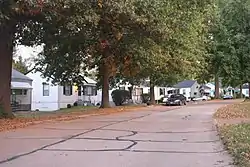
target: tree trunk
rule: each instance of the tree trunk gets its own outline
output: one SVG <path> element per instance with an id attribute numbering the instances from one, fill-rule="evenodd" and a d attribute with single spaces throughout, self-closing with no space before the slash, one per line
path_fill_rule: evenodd
<path id="1" fill-rule="evenodd" d="M 218 75 L 215 75 L 215 98 L 218 99 L 220 98 L 220 86 L 219 79 Z"/>
<path id="2" fill-rule="evenodd" d="M 101 72 L 102 74 L 102 100 L 100 108 L 110 108 L 111 106 L 110 107 L 109 94 L 109 73 L 107 65 L 104 62 L 103 64 L 102 68 L 103 67 Z"/>
<path id="3" fill-rule="evenodd" d="M 248 93 L 249 91 L 248 95 L 248 99 L 250 99 L 250 83 L 248 83 L 248 91 L 249 89 Z"/>
<path id="4" fill-rule="evenodd" d="M 134 99 L 132 98 L 133 90 L 133 84 L 132 86 L 128 88 L 129 90 L 129 92 L 130 100 Z"/>
<path id="5" fill-rule="evenodd" d="M 244 97 L 243 96 L 242 84 L 241 86 L 240 84 L 240 98 Z"/>
<path id="6" fill-rule="evenodd" d="M 155 87 L 153 83 L 153 81 L 152 83 L 150 79 L 150 105 L 155 105 L 156 104 L 155 100 L 155 96 L 154 87 Z"/>
<path id="7" fill-rule="evenodd" d="M 13 117 L 10 100 L 11 94 L 11 81 L 12 67 L 13 47 L 14 32 L 15 32 L 14 24 L 7 23 L 0 27 L 0 106 L 1 106 L 0 110 L 4 110 L 1 112 L 3 112 L 2 117 L 6 117 L 10 118 Z"/>

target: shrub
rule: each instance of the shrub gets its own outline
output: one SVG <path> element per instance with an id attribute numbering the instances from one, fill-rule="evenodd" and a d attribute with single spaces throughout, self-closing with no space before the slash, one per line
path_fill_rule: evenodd
<path id="1" fill-rule="evenodd" d="M 245 98 L 245 96 L 246 95 L 242 94 L 242 97 L 240 97 L 240 93 L 237 93 L 236 96 L 237 99 L 242 98 Z"/>
<path id="2" fill-rule="evenodd" d="M 124 102 L 130 98 L 130 94 L 129 91 L 125 90 L 114 90 L 111 95 L 112 95 L 113 102 L 114 102 L 116 106 L 121 106 Z"/>
<path id="3" fill-rule="evenodd" d="M 74 102 L 73 106 L 78 106 L 78 103 L 76 102 Z"/>
<path id="4" fill-rule="evenodd" d="M 142 94 L 141 96 L 143 104 L 144 103 L 148 103 L 150 99 L 150 95 L 148 94 Z"/>

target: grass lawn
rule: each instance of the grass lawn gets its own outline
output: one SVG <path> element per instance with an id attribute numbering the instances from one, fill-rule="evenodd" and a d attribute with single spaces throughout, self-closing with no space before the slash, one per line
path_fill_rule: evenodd
<path id="1" fill-rule="evenodd" d="M 230 154 L 233 156 L 235 165 L 239 166 L 240 167 L 250 167 L 250 124 L 240 124 L 238 125 L 232 125 L 224 126 L 219 129 L 220 134 L 223 141 Z"/>
<path id="2" fill-rule="evenodd" d="M 96 110 L 99 108 L 95 106 L 78 106 L 76 107 L 61 109 L 57 111 L 50 112 L 42 111 L 26 112 L 16 112 L 15 115 L 16 117 L 21 118 L 32 118 L 45 117 L 52 116 L 50 117 L 56 116 L 70 114 L 80 114 L 84 112 L 84 114 L 86 114 L 92 112 L 94 111 L 92 110 Z"/>
<path id="3" fill-rule="evenodd" d="M 236 104 L 230 105 L 222 108 L 218 110 L 214 116 L 217 121 L 218 124 L 218 129 L 222 140 L 225 145 L 226 148 L 232 156 L 233 156 L 235 165 L 239 167 L 250 167 L 250 101 L 245 101 L 247 102 L 243 102 Z M 219 122 L 223 122 L 223 125 L 222 123 L 218 123 Z"/>

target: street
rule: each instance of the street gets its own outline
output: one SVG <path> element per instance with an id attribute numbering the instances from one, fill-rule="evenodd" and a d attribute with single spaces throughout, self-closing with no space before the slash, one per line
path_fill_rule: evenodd
<path id="1" fill-rule="evenodd" d="M 220 141 L 215 128 L 212 117 L 213 113 L 220 107 L 230 102 L 227 101 L 223 102 L 206 102 L 203 104 L 196 104 L 178 108 L 172 106 L 173 110 L 168 110 L 172 107 L 158 106 L 160 107 L 149 107 L 142 111 L 128 112 L 110 115 L 100 116 L 94 116 L 83 119 L 65 122 L 49 123 L 31 126 L 27 128 L 9 132 L 4 132 L 0 133 L 0 167 L 101 167 L 203 167 L 229 167 L 231 163 L 231 158 L 225 151 Z"/>

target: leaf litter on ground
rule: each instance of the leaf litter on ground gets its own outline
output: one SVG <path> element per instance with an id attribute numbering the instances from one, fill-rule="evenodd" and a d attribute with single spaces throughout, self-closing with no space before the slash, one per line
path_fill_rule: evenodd
<path id="1" fill-rule="evenodd" d="M 140 105 L 136 106 L 126 106 L 103 109 L 100 109 L 95 107 L 89 108 L 87 109 L 83 107 L 79 107 L 68 109 L 64 109 L 59 111 L 53 112 L 46 112 L 48 113 L 42 112 L 35 112 L 15 113 L 16 117 L 13 119 L 0 119 L 0 132 L 5 131 L 12 130 L 20 128 L 23 128 L 31 125 L 38 124 L 45 122 L 62 121 L 68 121 L 82 118 L 87 116 L 102 115 L 117 113 L 124 112 L 133 111 L 137 109 L 140 109 L 146 107 L 143 105 Z"/>

